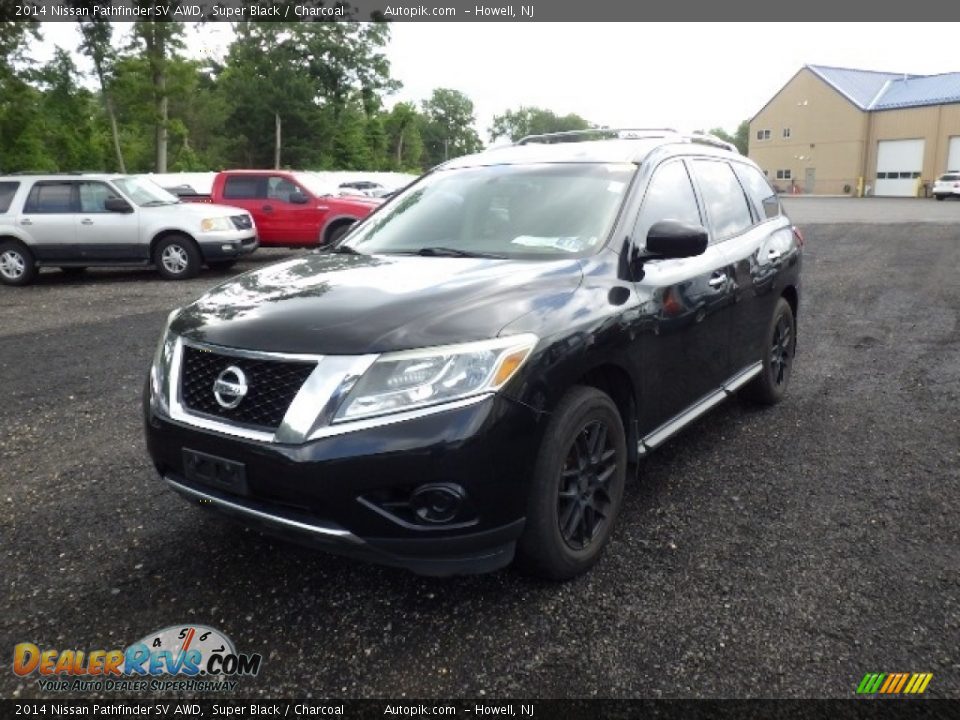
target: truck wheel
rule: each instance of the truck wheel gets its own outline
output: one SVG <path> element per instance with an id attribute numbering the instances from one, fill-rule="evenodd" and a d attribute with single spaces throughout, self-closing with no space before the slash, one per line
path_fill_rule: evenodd
<path id="1" fill-rule="evenodd" d="M 36 278 L 37 270 L 34 257 L 28 248 L 19 242 L 13 240 L 0 242 L 0 282 L 8 285 L 21 286 L 29 284 Z"/>
<path id="2" fill-rule="evenodd" d="M 349 231 L 352 226 L 352 223 L 344 223 L 329 231 L 326 242 L 322 245 L 328 246 L 332 246 L 342 238 Z"/>
<path id="3" fill-rule="evenodd" d="M 531 484 L 525 529 L 517 548 L 518 566 L 531 574 L 553 580 L 567 580 L 584 572 L 596 562 L 608 540 L 622 504 L 627 461 L 626 439 L 619 411 L 609 396 L 593 387 L 575 386 L 561 399 L 544 433 Z"/>
<path id="4" fill-rule="evenodd" d="M 196 277 L 200 270 L 202 262 L 201 254 L 194 241 L 186 235 L 177 234 L 166 237 L 157 244 L 154 253 L 154 262 L 160 275 L 166 279 L 173 280 L 181 280 Z"/>

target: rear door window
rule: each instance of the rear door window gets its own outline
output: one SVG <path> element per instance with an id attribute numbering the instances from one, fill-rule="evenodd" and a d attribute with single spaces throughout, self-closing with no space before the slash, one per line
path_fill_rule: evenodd
<path id="1" fill-rule="evenodd" d="M 781 206 L 778 196 L 765 177 L 760 171 L 751 166 L 735 163 L 734 166 L 736 173 L 753 204 L 761 221 L 781 215 Z"/>
<path id="2" fill-rule="evenodd" d="M 16 182 L 0 182 L 0 214 L 6 213 L 9 209 L 20 183 Z"/>
<path id="3" fill-rule="evenodd" d="M 38 182 L 32 188 L 23 213 L 52 214 L 77 213 L 76 192 L 76 184 L 71 182 Z"/>
<path id="4" fill-rule="evenodd" d="M 227 177 L 224 186 L 223 197 L 230 199 L 266 199 L 267 195 L 267 178 L 264 176 L 253 176 L 241 175 Z"/>
<path id="5" fill-rule="evenodd" d="M 729 164 L 723 161 L 701 160 L 693 160 L 693 167 L 713 230 L 712 242 L 718 242 L 739 234 L 753 225 L 752 215 L 742 188 Z"/>

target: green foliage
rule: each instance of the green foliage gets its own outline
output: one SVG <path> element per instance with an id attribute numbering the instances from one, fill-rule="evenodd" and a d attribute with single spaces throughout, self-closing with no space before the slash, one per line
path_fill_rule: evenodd
<path id="1" fill-rule="evenodd" d="M 722 128 L 713 128 L 707 132 L 727 142 L 734 144 L 740 153 L 744 155 L 748 154 L 749 132 L 749 119 L 741 122 L 738 127 L 734 135 L 731 135 Z"/>
<path id="2" fill-rule="evenodd" d="M 420 123 L 426 158 L 429 167 L 443 162 L 450 158 L 477 152 L 483 148 L 482 143 L 474 128 L 475 119 L 473 103 L 467 96 L 458 90 L 446 88 L 439 88 L 434 90 L 430 98 L 423 102 L 423 117 Z"/>
<path id="3" fill-rule="evenodd" d="M 509 109 L 500 115 L 494 116 L 493 123 L 488 132 L 491 143 L 502 137 L 508 137 L 511 141 L 515 142 L 525 136 L 530 135 L 588 129 L 592 127 L 591 123 L 580 116 L 572 113 L 563 116 L 559 116 L 549 109 L 522 106 L 515 111 Z"/>

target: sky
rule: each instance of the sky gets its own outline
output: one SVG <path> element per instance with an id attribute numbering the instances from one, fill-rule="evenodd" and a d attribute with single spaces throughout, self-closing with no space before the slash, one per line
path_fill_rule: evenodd
<path id="1" fill-rule="evenodd" d="M 393 23 L 387 53 L 394 77 L 402 82 L 403 89 L 385 100 L 388 107 L 399 101 L 421 102 L 438 86 L 462 90 L 475 104 L 478 133 L 486 143 L 493 116 L 524 104 L 546 107 L 560 114 L 575 113 L 596 124 L 618 127 L 672 127 L 684 131 L 722 127 L 732 133 L 740 122 L 753 116 L 805 63 L 918 74 L 959 71 L 955 23 L 613 23 L 535 23 L 461 22 L 457 23 Z M 187 54 L 199 57 L 208 52 L 222 57 L 232 34 L 228 23 L 209 23 L 199 32 L 191 28 Z M 29 54 L 40 61 L 51 57 L 55 45 L 75 49 L 79 43 L 73 23 L 44 23 L 44 42 L 29 48 Z M 78 58 L 81 69 L 89 64 Z"/>

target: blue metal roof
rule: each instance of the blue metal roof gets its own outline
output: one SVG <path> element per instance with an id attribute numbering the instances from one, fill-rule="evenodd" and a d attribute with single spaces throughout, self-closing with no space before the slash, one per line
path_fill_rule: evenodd
<path id="1" fill-rule="evenodd" d="M 960 73 L 949 73 L 940 75 L 926 76 L 881 72 L 813 65 L 807 65 L 808 68 L 862 110 L 881 110 L 960 102 Z"/>

